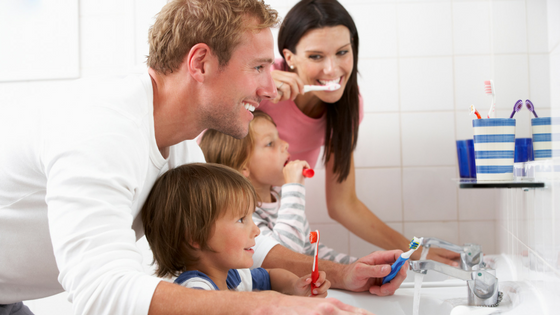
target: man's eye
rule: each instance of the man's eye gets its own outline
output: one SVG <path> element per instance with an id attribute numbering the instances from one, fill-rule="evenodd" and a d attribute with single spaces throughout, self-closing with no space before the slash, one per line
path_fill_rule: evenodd
<path id="1" fill-rule="evenodd" d="M 261 72 L 264 68 L 265 67 L 261 65 L 254 68 L 259 72 Z"/>

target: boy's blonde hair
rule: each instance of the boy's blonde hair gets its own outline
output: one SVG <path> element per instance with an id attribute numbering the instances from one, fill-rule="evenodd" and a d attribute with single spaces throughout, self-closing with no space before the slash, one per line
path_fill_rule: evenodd
<path id="1" fill-rule="evenodd" d="M 154 261 L 157 265 L 156 275 L 160 277 L 178 276 L 194 265 L 198 260 L 198 250 L 213 250 L 208 245 L 208 241 L 215 232 L 214 227 L 216 220 L 226 214 L 232 212 L 240 217 L 247 215 L 251 215 L 255 208 L 256 200 L 256 194 L 250 182 L 238 172 L 226 166 L 208 163 L 194 163 L 183 165 L 165 172 L 155 183 L 142 209 L 142 219 L 146 236 L 154 256 Z M 193 245 L 198 245 L 198 249 Z"/>
<path id="2" fill-rule="evenodd" d="M 238 139 L 215 130 L 206 130 L 202 137 L 199 145 L 203 152 L 207 162 L 212 163 L 216 163 L 228 166 L 237 170 L 241 171 L 248 161 L 254 148 L 254 125 L 257 120 L 261 119 L 265 119 L 276 125 L 271 117 L 262 111 L 257 110 L 253 112 L 254 118 L 250 123 L 248 135 L 242 139 Z"/>
<path id="3" fill-rule="evenodd" d="M 240 42 L 242 34 L 247 30 L 260 30 L 278 25 L 278 12 L 267 5 L 261 0 L 174 0 L 165 5 L 158 15 L 154 24 L 149 31 L 149 55 L 146 60 L 149 67 L 163 74 L 177 70 L 186 55 L 195 44 L 204 43 L 210 47 L 212 53 L 218 57 L 220 66 L 225 66 L 229 61 L 233 51 Z M 249 24 L 254 19 L 258 25 Z"/>

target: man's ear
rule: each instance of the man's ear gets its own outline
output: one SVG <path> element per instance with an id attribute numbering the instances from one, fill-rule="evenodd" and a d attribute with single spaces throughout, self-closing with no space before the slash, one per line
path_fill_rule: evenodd
<path id="1" fill-rule="evenodd" d="M 192 47 L 186 57 L 186 60 L 182 61 L 188 65 L 188 72 L 196 81 L 200 82 L 204 82 L 206 75 L 211 72 L 217 63 L 217 57 L 212 54 L 209 46 L 203 43 L 198 43 Z"/>

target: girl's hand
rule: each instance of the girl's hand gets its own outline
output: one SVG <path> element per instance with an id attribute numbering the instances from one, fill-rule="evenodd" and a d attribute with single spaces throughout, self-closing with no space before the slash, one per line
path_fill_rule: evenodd
<path id="1" fill-rule="evenodd" d="M 271 74 L 272 77 L 278 90 L 278 94 L 276 98 L 270 101 L 277 103 L 289 99 L 293 101 L 296 97 L 298 95 L 302 93 L 304 88 L 304 84 L 303 82 L 296 73 L 288 72 L 287 71 L 274 70 Z"/>
<path id="2" fill-rule="evenodd" d="M 306 161 L 296 160 L 290 162 L 284 166 L 283 171 L 284 179 L 285 183 L 295 183 L 304 184 L 304 178 L 302 173 L 304 168 L 310 168 L 309 164 Z"/>
<path id="3" fill-rule="evenodd" d="M 319 271 L 319 277 L 316 283 L 317 288 L 314 289 L 313 296 L 311 293 L 311 274 L 302 277 L 297 280 L 294 287 L 294 295 L 305 296 L 310 296 L 324 298 L 327 296 L 327 291 L 331 285 L 330 281 L 326 279 L 326 273 L 323 271 Z"/>

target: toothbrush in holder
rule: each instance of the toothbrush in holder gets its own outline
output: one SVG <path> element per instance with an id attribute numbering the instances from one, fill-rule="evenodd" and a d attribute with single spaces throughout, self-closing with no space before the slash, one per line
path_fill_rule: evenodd
<path id="1" fill-rule="evenodd" d="M 535 117 L 535 118 L 539 118 L 538 117 L 535 111 L 533 103 L 529 100 L 527 99 L 525 102 L 526 106 L 529 110 L 530 111 L 532 112 Z M 522 100 L 518 101 L 519 102 Z"/>
<path id="2" fill-rule="evenodd" d="M 513 108 L 513 110 L 510 116 L 510 119 L 514 117 L 515 113 L 519 111 L 519 109 L 520 111 L 523 105 L 523 101 L 522 100 L 518 100 L 515 104 Z"/>
<path id="3" fill-rule="evenodd" d="M 311 294 L 312 296 L 316 296 L 313 292 L 316 287 L 315 284 L 317 281 L 319 277 L 318 264 L 318 249 L 320 238 L 320 234 L 318 230 L 317 230 L 313 232 L 310 232 L 310 243 L 313 244 L 315 243 L 315 251 L 312 271 Z"/>
<path id="4" fill-rule="evenodd" d="M 397 275 L 401 268 L 406 262 L 422 242 L 423 240 L 422 236 L 421 238 L 414 237 L 411 241 L 409 246 L 410 250 L 400 255 L 400 256 L 395 263 L 391 266 L 391 270 L 390 274 L 383 278 L 383 280 L 382 284 L 389 282 Z"/>
<path id="5" fill-rule="evenodd" d="M 470 108 L 471 112 L 470 110 L 470 114 L 475 114 L 477 118 L 477 119 L 481 119 L 482 118 L 480 114 L 476 109 L 473 104 L 472 106 L 471 104 Z"/>
<path id="6" fill-rule="evenodd" d="M 304 85 L 304 88 L 303 93 L 306 93 L 312 91 L 333 91 L 338 90 L 341 86 L 340 84 L 336 83 L 329 83 L 331 84 L 321 85 Z"/>
<path id="7" fill-rule="evenodd" d="M 492 102 L 487 117 L 490 118 L 495 118 L 495 88 L 492 80 L 486 80 L 488 81 L 484 81 L 485 89 L 485 93 L 492 96 Z"/>

